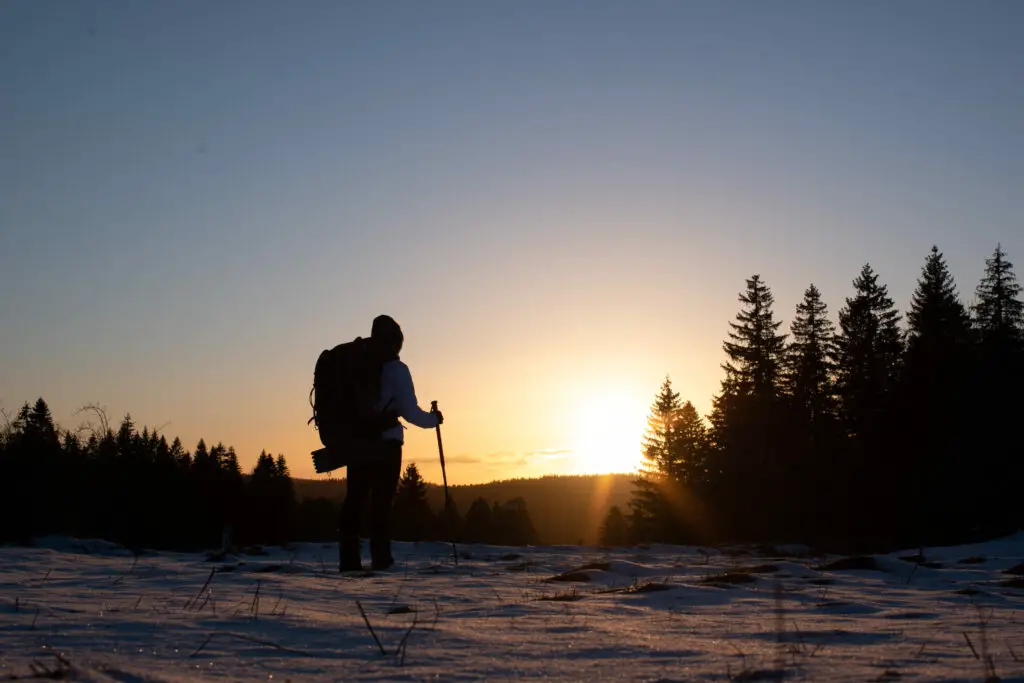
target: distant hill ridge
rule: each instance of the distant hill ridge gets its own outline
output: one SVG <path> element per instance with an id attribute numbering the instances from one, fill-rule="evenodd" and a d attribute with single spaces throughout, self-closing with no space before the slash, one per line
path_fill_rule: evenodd
<path id="1" fill-rule="evenodd" d="M 492 504 L 519 498 L 524 500 L 542 544 L 594 545 L 598 542 L 600 526 L 609 509 L 616 504 L 625 515 L 629 512 L 628 503 L 632 494 L 634 474 L 610 474 L 605 475 L 550 475 L 538 478 L 507 479 L 480 484 L 449 486 L 449 493 L 460 515 L 464 516 L 475 499 L 483 498 Z M 344 496 L 345 484 L 342 479 L 320 480 L 294 478 L 294 484 L 297 500 L 324 498 L 337 501 Z M 433 510 L 443 510 L 444 495 L 442 486 L 428 483 L 427 498 Z"/>

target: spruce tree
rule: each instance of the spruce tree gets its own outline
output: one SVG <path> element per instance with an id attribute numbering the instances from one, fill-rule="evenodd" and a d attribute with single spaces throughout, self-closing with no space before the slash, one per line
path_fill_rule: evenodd
<path id="1" fill-rule="evenodd" d="M 855 295 L 847 299 L 839 314 L 840 331 L 836 341 L 836 388 L 840 403 L 840 413 L 844 428 L 849 436 L 871 438 L 880 428 L 880 418 L 887 409 L 899 378 L 903 349 L 903 335 L 899 326 L 901 318 L 884 284 L 879 284 L 878 277 L 869 264 L 865 264 L 853 283 Z"/>
<path id="2" fill-rule="evenodd" d="M 691 491 L 698 492 L 710 485 L 711 467 L 708 444 L 708 429 L 692 402 L 686 401 L 677 412 L 675 441 L 678 475 L 680 484 Z"/>
<path id="3" fill-rule="evenodd" d="M 192 468 L 196 473 L 205 477 L 209 475 L 215 468 L 213 465 L 216 461 L 211 458 L 206 445 L 204 439 L 200 438 L 195 448 L 191 461 Z"/>
<path id="4" fill-rule="evenodd" d="M 155 442 L 153 449 L 155 456 L 154 461 L 159 467 L 161 472 L 171 473 L 177 468 L 177 463 L 175 459 L 171 454 L 171 448 L 165 436 L 161 435 L 157 438 L 154 432 Z"/>
<path id="5" fill-rule="evenodd" d="M 191 455 L 184 447 L 179 437 L 175 437 L 170 446 L 170 454 L 178 465 L 179 471 L 187 472 L 191 464 Z"/>
<path id="6" fill-rule="evenodd" d="M 276 522 L 278 501 L 276 483 L 279 475 L 273 457 L 261 450 L 245 488 L 245 515 L 238 531 L 238 541 L 243 544 L 264 543 L 270 544 L 284 542 L 278 536 Z"/>
<path id="7" fill-rule="evenodd" d="M 526 505 L 525 499 L 518 497 L 499 505 L 495 501 L 491 518 L 493 538 L 493 543 L 503 545 L 527 545 L 536 544 L 539 539 Z"/>
<path id="8" fill-rule="evenodd" d="M 746 281 L 747 290 L 739 295 L 739 301 L 745 306 L 736 316 L 736 322 L 730 321 L 729 340 L 722 345 L 728 359 L 723 366 L 730 384 L 741 395 L 748 395 L 764 399 L 773 399 L 778 396 L 781 384 L 786 335 L 777 333 L 782 321 L 775 321 L 773 312 L 774 296 L 766 285 L 757 273 Z"/>
<path id="9" fill-rule="evenodd" d="M 783 517 L 783 506 L 778 504 L 785 479 L 787 450 L 784 439 L 786 431 L 781 402 L 786 335 L 777 333 L 782 321 L 775 321 L 773 309 L 774 297 L 768 287 L 757 274 L 746 280 L 746 290 L 738 296 L 743 307 L 731 326 L 723 346 L 727 359 L 722 366 L 725 373 L 720 394 L 714 399 L 711 438 L 717 461 L 721 463 L 720 483 L 717 487 L 717 508 L 724 512 L 727 528 L 734 537 L 749 539 L 779 533 Z"/>
<path id="10" fill-rule="evenodd" d="M 219 474 L 219 450 L 216 446 L 209 450 L 204 439 L 200 438 L 195 448 L 190 471 L 189 482 L 193 492 L 191 499 L 192 511 L 192 526 L 195 531 L 194 539 L 205 547 L 220 547 L 222 540 L 222 514 L 218 492 Z"/>
<path id="11" fill-rule="evenodd" d="M 467 513 L 463 530 L 463 538 L 465 542 L 474 543 L 485 543 L 492 542 L 493 523 L 491 506 L 483 497 L 478 497 L 471 505 Z"/>
<path id="12" fill-rule="evenodd" d="M 904 485 L 906 459 L 896 436 L 898 432 L 895 408 L 904 344 L 900 323 L 901 318 L 887 289 L 869 264 L 865 264 L 853 282 L 854 293 L 839 311 L 839 332 L 836 338 L 836 390 L 839 403 L 840 429 L 846 438 L 835 452 L 835 466 L 829 480 L 843 484 L 831 492 L 833 497 L 825 517 L 836 533 L 882 540 L 897 534 L 895 527 L 902 519 L 892 520 L 892 508 Z"/>
<path id="13" fill-rule="evenodd" d="M 642 443 L 643 460 L 634 484 L 634 491 L 631 501 L 630 530 L 634 542 L 669 542 L 673 534 L 670 511 L 668 505 L 668 489 L 678 481 L 681 468 L 677 428 L 681 406 L 679 394 L 673 390 L 670 378 L 666 377 L 652 406 L 647 421 L 647 428 Z"/>
<path id="14" fill-rule="evenodd" d="M 982 345 L 991 353 L 999 353 L 1011 350 L 1016 352 L 1024 336 L 1024 302 L 1020 299 L 1022 289 L 1017 280 L 1012 263 L 1006 257 L 1001 245 L 997 245 L 993 255 L 986 260 L 985 274 L 976 289 L 976 301 L 972 308 L 974 325 L 979 335 Z"/>
<path id="15" fill-rule="evenodd" d="M 612 506 L 609 510 L 600 528 L 600 544 L 604 546 L 623 546 L 628 544 L 629 532 L 627 520 L 618 506 Z"/>
<path id="16" fill-rule="evenodd" d="M 290 534 L 294 531 L 295 517 L 297 506 L 294 483 L 290 473 L 290 469 L 283 454 L 279 454 L 275 461 L 275 491 L 279 506 L 280 517 L 285 531 L 285 536 L 290 539 Z"/>
<path id="17" fill-rule="evenodd" d="M 1008 533 L 1024 525 L 1024 513 L 1017 501 L 1016 489 L 1024 479 L 1024 454 L 1018 446 L 1005 447 L 1020 442 L 1011 436 L 1015 424 L 1024 407 L 1019 388 L 1024 382 L 1024 305 L 1021 300 L 1021 287 L 1017 281 L 1012 264 L 998 244 L 993 255 L 986 260 L 985 274 L 976 289 L 976 301 L 972 309 L 974 327 L 978 341 L 979 368 L 974 392 L 977 398 L 976 414 L 978 439 L 977 450 L 981 475 L 975 485 L 977 491 L 984 492 L 979 503 L 986 515 L 982 526 L 993 535 Z"/>
<path id="18" fill-rule="evenodd" d="M 908 498 L 917 517 L 913 531 L 929 543 L 952 541 L 976 522 L 977 496 L 971 494 L 983 479 L 978 463 L 969 452 L 971 430 L 962 418 L 971 409 L 971 379 L 974 373 L 969 315 L 959 299 L 954 281 L 940 251 L 934 246 L 926 259 L 909 309 L 906 358 L 902 390 L 902 407 L 907 419 L 904 451 L 911 459 L 906 479 L 912 493 Z"/>
<path id="19" fill-rule="evenodd" d="M 33 528 L 33 493 L 25 483 L 38 481 L 38 474 L 33 468 L 33 462 L 25 435 L 25 429 L 31 413 L 31 409 L 26 401 L 20 408 L 13 419 L 9 419 L 5 414 L 6 436 L 4 440 L 3 463 L 4 470 L 0 479 L 0 510 L 6 523 L 0 526 L 0 541 L 16 541 L 20 543 L 28 543 L 37 530 Z"/>
<path id="20" fill-rule="evenodd" d="M 678 479 L 681 466 L 679 449 L 677 445 L 678 437 L 678 424 L 679 414 L 682 407 L 679 394 L 672 388 L 671 379 L 667 376 L 661 386 L 647 419 L 647 428 L 642 441 L 642 451 L 643 459 L 641 471 L 653 478 Z"/>
<path id="21" fill-rule="evenodd" d="M 57 508 L 66 493 L 65 471 L 59 466 L 60 452 L 59 435 L 47 403 L 41 397 L 31 406 L 25 402 L 10 426 L 7 449 L 10 482 L 13 487 L 10 513 L 3 521 L 12 527 L 11 537 L 26 541 L 34 535 L 56 532 L 60 517 Z M 34 486 L 25 485 L 32 481 Z"/>
<path id="22" fill-rule="evenodd" d="M 777 403 L 782 387 L 786 335 L 776 333 L 782 321 L 775 321 L 773 312 L 774 296 L 757 274 L 746 280 L 747 289 L 737 297 L 744 307 L 736 316 L 736 322 L 730 322 L 729 339 L 722 344 L 727 360 L 721 365 L 726 374 L 721 383 L 721 393 L 714 398 L 712 418 L 713 442 L 726 460 L 745 469 L 752 464 L 762 465 L 766 451 L 751 447 L 757 442 L 767 446 L 763 434 L 757 432 L 757 428 L 776 418 L 778 411 Z M 746 457 L 755 457 L 756 463 L 747 462 Z"/>
<path id="23" fill-rule="evenodd" d="M 225 476 L 229 479 L 236 477 L 241 477 L 241 470 L 239 461 L 236 453 L 233 447 L 229 447 L 224 453 L 221 459 L 221 468 Z"/>
<path id="24" fill-rule="evenodd" d="M 959 351 L 970 339 L 970 321 L 967 311 L 959 298 L 953 277 L 949 271 L 942 253 L 934 245 L 927 258 L 916 288 L 907 317 L 908 323 L 908 362 L 920 360 L 914 356 L 924 353 L 949 353 Z"/>
<path id="25" fill-rule="evenodd" d="M 276 472 L 279 477 L 290 477 L 290 471 L 285 458 L 283 454 L 279 454 L 275 461 Z"/>
<path id="26" fill-rule="evenodd" d="M 429 539 L 457 542 L 462 541 L 463 529 L 463 519 L 455 501 L 450 499 L 447 510 L 441 509 L 430 518 L 425 537 Z"/>
<path id="27" fill-rule="evenodd" d="M 830 530 L 827 516 L 822 514 L 840 480 L 836 477 L 839 455 L 835 437 L 837 405 L 835 393 L 835 326 L 829 318 L 827 307 L 815 285 L 811 284 L 805 291 L 803 300 L 797 304 L 786 355 L 784 378 L 784 392 L 788 407 L 786 420 L 789 425 L 789 461 L 791 469 L 785 485 L 793 504 L 787 525 L 793 532 L 808 540 Z"/>
<path id="28" fill-rule="evenodd" d="M 219 456 L 220 468 L 218 483 L 219 497 L 221 502 L 222 518 L 226 533 L 230 536 L 237 534 L 237 526 L 244 518 L 244 493 L 245 485 L 237 455 L 233 447 L 229 447 Z M 289 539 L 282 538 L 280 543 Z"/>
<path id="29" fill-rule="evenodd" d="M 708 428 L 691 401 L 685 401 L 677 413 L 675 443 L 677 470 L 676 479 L 670 481 L 665 491 L 672 522 L 674 542 L 687 544 L 708 542 L 711 538 L 712 530 L 706 510 L 709 494 L 714 484 L 712 464 L 712 452 L 709 447 Z"/>
<path id="30" fill-rule="evenodd" d="M 279 454 L 275 461 L 274 494 L 276 515 L 275 516 L 276 533 L 283 543 L 296 539 L 298 517 L 298 503 L 296 499 L 294 484 L 284 454 Z"/>
<path id="31" fill-rule="evenodd" d="M 796 307 L 796 314 L 791 326 L 790 343 L 787 349 L 784 379 L 784 389 L 800 419 L 808 427 L 821 421 L 831 419 L 835 413 L 835 399 L 833 378 L 835 366 L 835 326 L 828 317 L 827 307 L 815 285 L 811 284 L 805 291 L 804 298 Z"/>
<path id="32" fill-rule="evenodd" d="M 54 423 L 50 409 L 44 399 L 39 397 L 27 417 L 25 428 L 25 435 L 31 439 L 32 447 L 43 454 L 52 455 L 59 447 L 59 438 L 58 431 Z"/>
<path id="33" fill-rule="evenodd" d="M 406 467 L 400 479 L 393 504 L 394 536 L 397 540 L 416 541 L 424 540 L 426 533 L 430 528 L 431 510 L 426 499 L 426 485 L 415 463 L 410 463 Z"/>

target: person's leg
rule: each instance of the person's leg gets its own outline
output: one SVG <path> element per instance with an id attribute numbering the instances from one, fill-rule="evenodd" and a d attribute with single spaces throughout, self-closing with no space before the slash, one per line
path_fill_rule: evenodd
<path id="1" fill-rule="evenodd" d="M 347 468 L 347 491 L 345 499 L 341 506 L 339 524 L 339 571 L 361 570 L 361 546 L 359 538 L 359 519 L 371 490 L 373 467 L 365 465 L 352 465 Z"/>
<path id="2" fill-rule="evenodd" d="M 380 463 L 375 466 L 374 479 L 371 496 L 371 532 L 370 547 L 373 569 L 385 569 L 391 566 L 394 562 L 391 552 L 390 525 L 392 505 L 401 473 L 402 445 L 394 441 L 394 447 L 389 449 Z"/>

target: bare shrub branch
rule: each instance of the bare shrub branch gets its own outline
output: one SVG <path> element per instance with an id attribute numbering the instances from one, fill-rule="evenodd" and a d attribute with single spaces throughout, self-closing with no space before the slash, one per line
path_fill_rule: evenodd
<path id="1" fill-rule="evenodd" d="M 109 432 L 109 420 L 106 407 L 97 402 L 93 402 L 85 405 L 74 412 L 75 417 L 81 414 L 86 414 L 86 420 L 77 429 L 78 434 L 87 433 L 91 435 L 101 437 Z M 93 420 L 99 421 L 99 428 L 97 429 L 96 425 Z"/>

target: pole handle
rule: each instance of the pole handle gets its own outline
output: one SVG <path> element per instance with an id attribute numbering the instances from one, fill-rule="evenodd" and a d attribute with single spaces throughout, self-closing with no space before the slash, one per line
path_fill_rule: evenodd
<path id="1" fill-rule="evenodd" d="M 447 485 L 445 469 L 444 456 L 441 435 L 440 424 L 437 424 L 435 428 L 442 471 L 443 477 L 445 484 L 446 497 L 447 495 Z M 438 412 L 438 402 L 434 399 L 431 403 L 431 412 L 434 413 Z"/>

